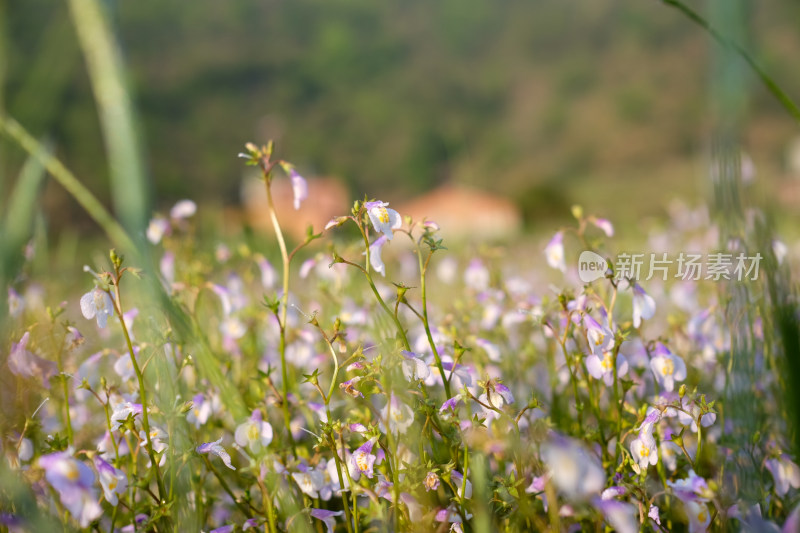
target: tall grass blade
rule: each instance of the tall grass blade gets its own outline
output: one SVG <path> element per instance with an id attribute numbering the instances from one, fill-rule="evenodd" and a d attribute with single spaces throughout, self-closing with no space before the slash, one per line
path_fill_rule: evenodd
<path id="1" fill-rule="evenodd" d="M 118 218 L 136 240 L 142 239 L 149 212 L 148 191 L 142 153 L 135 125 L 134 109 L 126 85 L 122 56 L 99 0 L 70 0 L 69 5 L 72 18 L 86 62 L 97 106 L 109 164 L 112 202 Z"/>

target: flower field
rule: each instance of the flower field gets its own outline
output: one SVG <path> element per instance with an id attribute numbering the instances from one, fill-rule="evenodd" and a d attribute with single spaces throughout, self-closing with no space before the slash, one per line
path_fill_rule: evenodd
<path id="1" fill-rule="evenodd" d="M 0 528 L 12 531 L 471 531 L 798 531 L 800 475 L 789 431 L 791 379 L 783 363 L 786 300 L 779 291 L 790 260 L 785 244 L 759 237 L 759 214 L 748 216 L 737 235 L 711 220 L 706 209 L 677 206 L 663 226 L 638 234 L 643 251 L 727 253 L 729 267 L 662 273 L 631 270 L 616 245 L 614 221 L 584 213 L 576 205 L 570 225 L 550 228 L 551 238 L 529 255 L 509 244 L 495 249 L 448 249 L 434 220 L 409 220 L 385 202 L 367 198 L 347 206 L 323 228 L 310 228 L 305 242 L 285 242 L 268 192 L 277 240 L 263 250 L 239 241 L 201 247 L 197 205 L 186 199 L 149 223 L 146 253 L 111 251 L 108 257 L 86 266 L 80 287 L 60 293 L 47 281 L 23 276 L 9 288 L 8 366 L 3 378 L 3 452 Z M 291 180 L 295 208 L 308 198 L 305 181 L 295 166 L 275 158 L 272 146 L 247 145 L 243 162 L 258 168 L 268 191 L 275 180 Z M 580 278 L 579 252 L 592 252 L 607 262 L 589 283 Z M 762 259 L 746 279 L 736 275 L 736 256 Z"/>

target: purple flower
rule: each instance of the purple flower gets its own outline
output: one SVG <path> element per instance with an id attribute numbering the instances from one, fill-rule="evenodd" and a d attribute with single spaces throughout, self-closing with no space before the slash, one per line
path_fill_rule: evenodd
<path id="1" fill-rule="evenodd" d="M 554 236 L 547 245 L 544 250 L 548 265 L 563 272 L 566 272 L 565 255 L 563 244 L 563 232 L 559 231 Z"/>
<path id="2" fill-rule="evenodd" d="M 541 458 L 548 468 L 556 487 L 569 498 L 581 499 L 600 492 L 605 484 L 606 476 L 600 461 L 587 450 L 582 443 L 573 439 L 557 435 L 549 441 L 542 444 L 541 449 Z"/>
<path id="3" fill-rule="evenodd" d="M 414 353 L 409 351 L 403 350 L 400 353 L 403 358 L 402 365 L 402 372 L 407 381 L 413 381 L 418 379 L 425 380 L 430 376 L 430 367 Z"/>
<path id="4" fill-rule="evenodd" d="M 409 513 L 409 518 L 412 523 L 417 523 L 422 520 L 423 512 L 423 507 L 419 503 L 412 495 L 407 492 L 401 492 L 399 495 L 399 499 L 407 506 Z"/>
<path id="5" fill-rule="evenodd" d="M 275 269 L 267 259 L 262 255 L 258 254 L 254 257 L 259 268 L 261 275 L 261 283 L 264 289 L 268 290 L 272 289 L 275 283 L 276 277 Z"/>
<path id="6" fill-rule="evenodd" d="M 83 316 L 87 319 L 96 318 L 97 323 L 100 328 L 105 328 L 108 318 L 114 316 L 113 303 L 109 293 L 98 288 L 94 289 L 83 295 L 80 300 L 80 305 Z"/>
<path id="7" fill-rule="evenodd" d="M 103 489 L 105 498 L 111 505 L 116 506 L 118 503 L 118 496 L 124 494 L 127 488 L 127 477 L 124 472 L 114 467 L 99 456 L 94 459 L 95 466 L 98 472 L 101 485 Z"/>
<path id="8" fill-rule="evenodd" d="M 636 329 L 641 325 L 642 319 L 648 320 L 654 316 L 656 307 L 654 299 L 646 293 L 642 287 L 637 283 L 633 282 L 633 325 Z"/>
<path id="9" fill-rule="evenodd" d="M 358 382 L 362 379 L 360 375 L 349 380 L 339 384 L 339 387 L 345 391 L 349 395 L 355 398 L 358 397 L 364 398 L 363 394 L 355 388 Z"/>
<path id="10" fill-rule="evenodd" d="M 23 300 L 17 291 L 10 287 L 9 287 L 7 291 L 8 296 L 9 314 L 13 317 L 18 316 L 22 311 L 24 307 L 24 302 Z"/>
<path id="11" fill-rule="evenodd" d="M 593 354 L 598 354 L 609 351 L 614 347 L 614 335 L 609 328 L 602 325 L 586 313 L 583 317 L 583 323 L 586 333 L 590 349 Z"/>
<path id="12" fill-rule="evenodd" d="M 308 195 L 308 186 L 306 181 L 293 167 L 289 167 L 289 172 L 293 193 L 294 209 L 298 210 L 302 201 L 306 199 Z"/>
<path id="13" fill-rule="evenodd" d="M 12 344 L 12 348 L 8 358 L 8 363 L 9 369 L 14 375 L 22 377 L 32 378 L 36 377 L 40 379 L 44 387 L 49 388 L 49 380 L 58 373 L 58 366 L 53 362 L 42 358 L 27 349 L 30 336 L 30 332 L 25 332 L 18 343 Z"/>
<path id="14" fill-rule="evenodd" d="M 464 478 L 463 474 L 458 471 L 454 470 L 450 474 L 451 480 L 456 489 L 457 497 L 465 499 L 470 499 L 472 496 L 472 486 L 471 482 L 467 478 L 465 486 L 464 484 Z M 464 490 L 464 494 L 462 496 L 462 490 Z"/>
<path id="15" fill-rule="evenodd" d="M 656 355 L 650 360 L 650 366 L 659 385 L 667 391 L 671 392 L 674 388 L 675 381 L 683 381 L 686 377 L 686 366 L 683 360 L 679 357 L 673 354 L 662 344 L 658 343 L 655 352 Z"/>
<path id="16" fill-rule="evenodd" d="M 211 533 L 233 533 L 235 526 L 231 524 L 228 524 L 212 530 L 208 532 Z"/>
<path id="17" fill-rule="evenodd" d="M 606 500 L 600 499 L 595 501 L 595 505 L 601 510 L 609 524 L 619 533 L 636 533 L 639 531 L 636 508 L 631 504 L 615 500 Z"/>
<path id="18" fill-rule="evenodd" d="M 245 422 L 237 427 L 235 434 L 235 440 L 238 445 L 244 448 L 249 448 L 253 453 L 257 453 L 263 448 L 269 445 L 273 438 L 273 430 L 271 425 L 267 422 L 262 420 L 262 416 L 260 411 L 256 409 L 252 413 L 251 417 Z"/>
<path id="19" fill-rule="evenodd" d="M 402 225 L 402 221 L 400 215 L 394 210 L 387 207 L 390 204 L 380 201 L 372 201 L 364 204 L 370 219 L 376 232 L 383 233 L 390 241 L 393 237 L 393 229 L 399 229 Z"/>
<path id="20" fill-rule="evenodd" d="M 364 474 L 366 477 L 371 479 L 373 476 L 373 466 L 377 458 L 372 452 L 373 445 L 377 441 L 377 437 L 373 437 L 354 451 L 350 457 L 350 463 L 356 476 L 352 476 L 354 480 L 358 480 L 361 474 Z"/>
<path id="21" fill-rule="evenodd" d="M 200 393 L 193 397 L 192 402 L 192 409 L 188 412 L 186 417 L 187 421 L 193 424 L 198 429 L 207 422 L 214 409 L 214 397 L 207 399 L 204 394 Z"/>
<path id="22" fill-rule="evenodd" d="M 318 519 L 324 522 L 327 528 L 327 533 L 333 533 L 334 528 L 336 523 L 335 517 L 343 515 L 343 511 L 331 511 L 323 509 L 312 508 L 310 512 L 310 516 L 314 518 Z"/>
<path id="23" fill-rule="evenodd" d="M 210 453 L 218 456 L 229 469 L 236 470 L 236 468 L 232 466 L 230 456 L 224 448 L 220 444 L 223 438 L 221 438 L 213 442 L 204 443 L 197 447 L 196 451 L 201 454 L 206 454 Z"/>
<path id="24" fill-rule="evenodd" d="M 594 224 L 598 228 L 605 233 L 607 237 L 613 237 L 614 233 L 614 229 L 612 224 L 609 220 L 602 218 L 594 217 L 590 217 L 590 222 Z"/>
<path id="25" fill-rule="evenodd" d="M 782 454 L 778 457 L 765 460 L 765 466 L 772 475 L 775 485 L 775 492 L 780 497 L 784 497 L 791 487 L 800 488 L 800 469 L 786 454 Z"/>
<path id="26" fill-rule="evenodd" d="M 444 413 L 455 412 L 458 406 L 462 399 L 461 395 L 458 394 L 445 401 L 440 408 L 439 412 Z"/>
<path id="27" fill-rule="evenodd" d="M 39 466 L 45 470 L 45 477 L 50 484 L 59 494 L 61 502 L 65 507 L 79 523 L 82 528 L 86 528 L 92 522 L 102 516 L 102 509 L 97 501 L 97 494 L 94 488 L 95 474 L 90 468 L 66 452 L 57 452 L 41 456 L 38 461 Z"/>
<path id="28" fill-rule="evenodd" d="M 651 505 L 648 513 L 648 517 L 654 521 L 657 523 L 655 524 L 661 525 L 660 520 L 659 510 L 657 506 L 653 505 Z"/>

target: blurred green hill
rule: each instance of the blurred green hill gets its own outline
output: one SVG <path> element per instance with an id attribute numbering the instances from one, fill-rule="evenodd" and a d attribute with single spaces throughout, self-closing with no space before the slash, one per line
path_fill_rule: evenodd
<path id="1" fill-rule="evenodd" d="M 157 205 L 165 205 L 183 196 L 218 204 L 237 203 L 243 164 L 235 156 L 245 142 L 277 139 L 280 153 L 308 175 L 334 175 L 345 180 L 355 197 L 370 195 L 398 201 L 447 181 L 482 187 L 514 198 L 530 221 L 565 213 L 575 200 L 626 221 L 663 207 L 668 196 L 697 197 L 705 193 L 703 161 L 710 122 L 707 98 L 710 73 L 708 36 L 678 13 L 656 1 L 581 0 L 499 1 L 456 0 L 376 2 L 372 0 L 196 0 L 106 1 L 127 61 Z M 91 87 L 65 3 L 46 0 L 4 0 L 2 38 L 6 54 L 2 106 L 38 136 L 53 140 L 58 155 L 102 198 L 108 198 L 107 169 Z M 800 4 L 792 2 L 751 3 L 751 42 L 744 43 L 791 96 L 800 95 L 800 74 L 795 56 L 800 48 Z M 754 83 L 744 143 L 765 180 L 782 180 L 786 147 L 798 128 L 766 91 Z M 48 210 L 55 219 L 81 219 L 80 211 L 54 186 L 47 191 Z M 0 163 L 6 191 L 23 158 L 5 143 Z"/>

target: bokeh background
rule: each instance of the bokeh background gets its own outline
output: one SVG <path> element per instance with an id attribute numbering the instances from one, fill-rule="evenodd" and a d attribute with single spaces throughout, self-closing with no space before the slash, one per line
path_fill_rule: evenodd
<path id="1" fill-rule="evenodd" d="M 666 210 L 672 197 L 701 202 L 708 194 L 708 154 L 714 114 L 709 88 L 715 72 L 713 46 L 707 34 L 677 11 L 657 1 L 580 0 L 500 1 L 458 0 L 377 2 L 370 0 L 159 0 L 108 0 L 103 2 L 122 54 L 144 158 L 150 206 L 163 209 L 185 196 L 235 214 L 241 205 L 243 166 L 236 156 L 246 141 L 276 140 L 280 154 L 309 177 L 339 178 L 350 198 L 378 197 L 397 205 L 444 184 L 469 186 L 510 199 L 529 229 L 555 217 L 568 217 L 573 202 L 627 225 Z M 48 0 L 3 0 L 2 4 L 0 101 L 7 112 L 44 141 L 88 187 L 110 206 L 108 163 L 92 88 L 67 2 Z M 792 162 L 798 135 L 796 124 L 751 74 L 743 77 L 745 120 L 740 131 L 742 145 L 755 165 L 762 193 L 790 211 L 800 202 L 800 164 Z M 789 95 L 800 95 L 800 70 L 796 69 L 800 38 L 800 3 L 739 1 L 741 27 L 721 26 L 737 37 Z M 52 181 L 46 186 L 44 209 L 50 227 L 97 231 L 78 205 Z M 3 139 L 0 191 L 9 192 L 26 155 Z M 712 20 L 726 1 L 689 3 Z"/>

